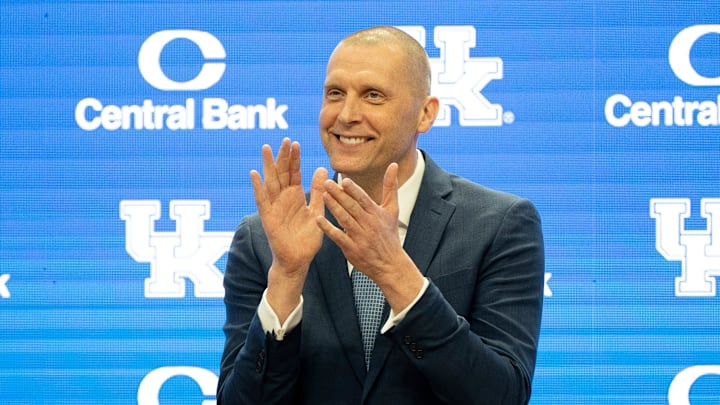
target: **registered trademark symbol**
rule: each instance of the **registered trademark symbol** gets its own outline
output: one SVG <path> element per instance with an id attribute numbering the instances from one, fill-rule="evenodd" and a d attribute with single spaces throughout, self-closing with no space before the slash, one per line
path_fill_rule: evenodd
<path id="1" fill-rule="evenodd" d="M 511 124 L 515 121 L 515 117 L 514 113 L 510 111 L 507 111 L 503 113 L 503 122 L 506 124 Z"/>

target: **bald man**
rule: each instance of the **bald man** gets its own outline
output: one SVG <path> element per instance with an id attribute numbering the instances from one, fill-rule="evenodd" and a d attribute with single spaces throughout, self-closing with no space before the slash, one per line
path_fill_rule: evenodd
<path id="1" fill-rule="evenodd" d="M 353 33 L 339 43 L 328 61 L 319 121 L 321 139 L 335 175 L 330 179 L 326 168 L 316 169 L 307 195 L 301 186 L 300 145 L 285 138 L 276 155 L 268 144 L 262 147 L 262 173 L 250 172 L 258 213 L 244 219 L 235 233 L 225 273 L 226 337 L 217 395 L 217 404 L 524 404 L 529 401 L 541 318 L 544 275 L 543 241 L 539 214 L 528 200 L 475 184 L 439 169 L 426 152 L 417 149 L 418 136 L 431 128 L 440 104 L 430 93 L 430 65 L 425 51 L 412 37 L 393 27 L 377 27 Z"/>

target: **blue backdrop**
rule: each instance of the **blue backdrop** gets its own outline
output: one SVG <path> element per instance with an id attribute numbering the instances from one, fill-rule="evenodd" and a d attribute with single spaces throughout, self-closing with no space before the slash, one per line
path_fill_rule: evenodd
<path id="1" fill-rule="evenodd" d="M 425 45 L 433 65 L 433 91 L 441 97 L 445 115 L 430 132 L 421 136 L 420 145 L 443 167 L 476 182 L 531 198 L 541 212 L 546 242 L 545 306 L 532 404 L 716 404 L 720 402 L 720 308 L 715 279 L 720 276 L 720 215 L 720 128 L 720 4 L 706 1 L 263 1 L 2 2 L 0 16 L 0 404 L 212 404 L 223 343 L 222 272 L 231 235 L 241 218 L 255 210 L 248 171 L 260 167 L 260 148 L 265 142 L 277 147 L 284 136 L 303 144 L 305 184 L 315 166 L 327 164 L 316 128 L 326 61 L 337 41 L 352 31 L 375 25 L 401 26 Z"/>

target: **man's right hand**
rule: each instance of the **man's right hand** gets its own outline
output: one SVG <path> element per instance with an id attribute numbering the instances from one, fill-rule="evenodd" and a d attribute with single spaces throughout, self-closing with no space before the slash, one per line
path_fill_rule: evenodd
<path id="1" fill-rule="evenodd" d="M 289 314 L 300 303 L 300 297 L 309 266 L 322 244 L 323 233 L 317 224 L 316 217 L 324 215 L 324 206 L 322 196 L 324 189 L 322 184 L 329 177 L 326 168 L 318 168 L 313 175 L 309 203 L 307 203 L 301 181 L 300 162 L 300 146 L 298 142 L 291 142 L 289 138 L 284 138 L 275 161 L 270 145 L 262 146 L 263 174 L 264 181 L 256 170 L 250 172 L 257 208 L 273 255 L 273 259 L 268 278 L 268 288 L 266 298 L 282 324 Z"/>

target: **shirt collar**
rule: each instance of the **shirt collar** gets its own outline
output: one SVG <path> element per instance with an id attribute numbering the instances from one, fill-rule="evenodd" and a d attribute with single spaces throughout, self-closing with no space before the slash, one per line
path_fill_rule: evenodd
<path id="1" fill-rule="evenodd" d="M 416 166 L 414 171 L 405 183 L 401 185 L 398 191 L 398 196 L 399 214 L 398 218 L 400 226 L 407 229 L 409 225 L 411 214 L 418 196 L 425 168 L 425 163 L 423 155 L 418 149 L 417 152 L 418 157 Z"/>

